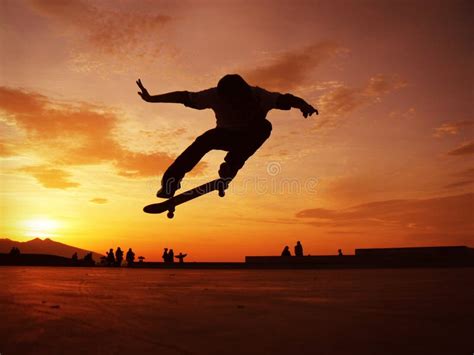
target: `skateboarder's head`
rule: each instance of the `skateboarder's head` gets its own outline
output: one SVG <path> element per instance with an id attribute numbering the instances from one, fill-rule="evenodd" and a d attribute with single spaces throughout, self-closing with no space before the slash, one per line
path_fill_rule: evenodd
<path id="1" fill-rule="evenodd" d="M 217 86 L 217 90 L 218 94 L 228 100 L 233 101 L 241 101 L 248 100 L 251 96 L 251 87 L 240 75 L 236 74 L 228 74 L 220 79 Z"/>

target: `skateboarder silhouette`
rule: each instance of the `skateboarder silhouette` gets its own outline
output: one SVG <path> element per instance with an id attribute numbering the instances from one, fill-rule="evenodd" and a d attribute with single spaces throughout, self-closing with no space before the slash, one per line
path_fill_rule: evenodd
<path id="1" fill-rule="evenodd" d="M 180 183 L 185 174 L 193 169 L 206 153 L 212 150 L 223 150 L 228 152 L 219 168 L 219 176 L 230 182 L 243 166 L 245 162 L 269 137 L 273 126 L 266 118 L 267 113 L 272 109 L 289 110 L 293 108 L 299 108 L 306 119 L 314 113 L 318 114 L 317 110 L 301 98 L 290 94 L 283 94 L 276 92 L 270 92 L 262 88 L 249 85 L 239 74 L 228 74 L 220 79 L 217 86 L 199 92 L 177 91 L 151 96 L 139 78 L 136 83 L 140 89 L 138 93 L 144 101 L 155 103 L 179 103 L 197 110 L 210 109 L 214 111 L 216 119 L 216 127 L 207 131 L 196 139 L 169 167 L 164 174 L 161 182 L 162 186 L 157 193 L 157 197 L 166 198 L 171 198 L 180 187 Z"/>

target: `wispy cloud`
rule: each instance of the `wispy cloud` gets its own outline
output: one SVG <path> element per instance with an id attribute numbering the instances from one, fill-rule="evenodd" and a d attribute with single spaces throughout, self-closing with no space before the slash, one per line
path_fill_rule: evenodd
<path id="1" fill-rule="evenodd" d="M 14 150 L 13 150 L 9 144 L 4 142 L 0 142 L 0 157 L 5 157 L 14 156 L 15 154 Z"/>
<path id="2" fill-rule="evenodd" d="M 262 86 L 268 89 L 288 92 L 296 89 L 310 91 L 325 89 L 326 93 L 319 97 L 317 104 L 318 108 L 321 113 L 317 120 L 316 129 L 325 128 L 331 128 L 339 125 L 341 118 L 364 106 L 381 101 L 384 96 L 407 85 L 406 81 L 402 79 L 397 75 L 390 75 L 378 74 L 369 78 L 366 84 L 360 87 L 350 87 L 338 82 L 312 83 L 307 79 L 311 77 L 310 73 L 331 58 L 348 50 L 332 41 L 327 41 L 290 51 L 281 53 L 270 58 L 263 64 L 258 66 L 254 69 L 243 70 L 244 77 L 252 84 Z"/>
<path id="3" fill-rule="evenodd" d="M 447 189 L 462 188 L 474 184 L 474 168 L 470 168 L 451 174 L 454 177 L 458 178 L 459 180 L 449 184 L 448 184 L 443 187 Z"/>
<path id="4" fill-rule="evenodd" d="M 243 74 L 247 81 L 254 85 L 262 86 L 271 90 L 277 90 L 288 91 L 309 83 L 308 78 L 310 77 L 309 73 L 324 62 L 338 53 L 347 51 L 335 42 L 327 41 L 290 51 L 280 53 L 266 60 L 266 62 L 256 67 L 255 69 L 243 70 Z"/>
<path id="5" fill-rule="evenodd" d="M 89 201 L 92 203 L 99 204 L 106 204 L 108 201 L 109 200 L 105 198 L 95 197 L 97 198 L 93 198 Z"/>
<path id="6" fill-rule="evenodd" d="M 187 133 L 187 129 L 183 127 L 180 128 L 179 128 L 168 130 L 152 130 L 154 131 L 148 130 L 140 130 L 139 133 L 145 137 L 163 140 L 175 139 L 176 137 L 181 136 Z"/>
<path id="7" fill-rule="evenodd" d="M 304 210 L 297 213 L 296 216 L 316 226 L 337 227 L 350 227 L 356 230 L 367 229 L 382 231 L 390 230 L 400 233 L 411 233 L 415 231 L 418 233 L 435 234 L 443 233 L 469 235 L 474 236 L 474 221 L 472 217 L 472 208 L 474 204 L 474 194 L 468 193 L 460 195 L 422 199 L 390 200 L 373 202 L 336 210 L 318 208 Z"/>
<path id="8" fill-rule="evenodd" d="M 75 187 L 77 187 L 81 184 L 70 180 L 71 174 L 67 171 L 46 165 L 42 165 L 38 166 L 32 166 L 24 167 L 17 170 L 25 172 L 32 176 L 42 185 L 47 188 L 64 189 Z"/>
<path id="9" fill-rule="evenodd" d="M 448 122 L 444 123 L 440 126 L 436 128 L 435 127 L 435 132 L 433 134 L 434 137 L 439 138 L 446 136 L 452 135 L 456 135 L 462 130 L 467 130 L 472 131 L 472 130 L 474 126 L 474 121 L 470 120 L 461 120 L 463 121 Z"/>
<path id="10" fill-rule="evenodd" d="M 474 154 L 474 141 L 473 141 L 462 144 L 461 146 L 460 146 L 448 152 L 447 154 L 453 156 L 461 156 L 470 155 Z"/>
<path id="11" fill-rule="evenodd" d="M 398 119 L 413 119 L 415 116 L 417 112 L 415 108 L 413 107 L 411 107 L 405 110 L 395 110 L 389 113 L 389 117 L 391 118 Z"/>
<path id="12" fill-rule="evenodd" d="M 471 178 L 474 179 L 474 168 L 470 168 L 463 170 L 453 174 L 455 176 L 467 178 Z"/>
<path id="13" fill-rule="evenodd" d="M 389 75 L 377 74 L 369 79 L 365 85 L 361 87 L 350 87 L 343 85 L 339 86 L 327 93 L 322 95 L 318 101 L 318 107 L 321 114 L 317 122 L 316 129 L 339 126 L 341 118 L 342 118 L 362 107 L 376 103 L 381 101 L 382 97 L 394 91 L 401 89 L 407 85 L 406 81 L 402 79 L 397 75 Z"/>
<path id="14" fill-rule="evenodd" d="M 473 184 L 474 182 L 474 180 L 463 180 L 465 181 L 460 181 L 446 185 L 444 187 L 449 189 L 450 188 L 456 188 L 468 186 Z"/>
<path id="15" fill-rule="evenodd" d="M 161 30 L 171 22 L 171 17 L 157 12 L 153 9 L 146 12 L 133 9 L 119 10 L 120 6 L 113 8 L 108 8 L 99 2 L 59 0 L 51 1 L 31 0 L 30 4 L 40 15 L 48 17 L 58 33 L 71 39 L 73 47 L 73 61 L 77 67 L 87 70 L 96 69 L 100 70 L 104 66 L 111 66 L 110 60 L 115 61 L 114 66 L 124 69 L 136 59 L 139 58 L 143 65 L 147 58 L 155 60 L 161 53 L 165 41 L 161 39 Z"/>

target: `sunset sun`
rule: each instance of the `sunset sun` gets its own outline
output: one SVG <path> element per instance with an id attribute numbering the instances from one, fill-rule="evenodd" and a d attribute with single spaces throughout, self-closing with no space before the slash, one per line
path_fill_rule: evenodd
<path id="1" fill-rule="evenodd" d="M 55 237 L 55 232 L 59 226 L 59 222 L 55 220 L 47 218 L 36 218 L 34 219 L 27 220 L 24 222 L 25 230 L 25 235 L 32 237 Z"/>

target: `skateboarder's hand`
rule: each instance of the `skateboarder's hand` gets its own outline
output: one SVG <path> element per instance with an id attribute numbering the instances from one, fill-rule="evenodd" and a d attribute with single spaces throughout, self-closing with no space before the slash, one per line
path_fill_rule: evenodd
<path id="1" fill-rule="evenodd" d="M 141 91 L 139 92 L 138 93 L 144 101 L 145 101 L 149 102 L 151 97 L 147 90 L 143 85 L 140 79 L 139 78 L 136 82 Z"/>
<path id="2" fill-rule="evenodd" d="M 314 113 L 316 113 L 316 115 L 318 115 L 318 111 L 314 107 L 309 104 L 306 104 L 300 109 L 304 117 L 306 118 Z"/>

